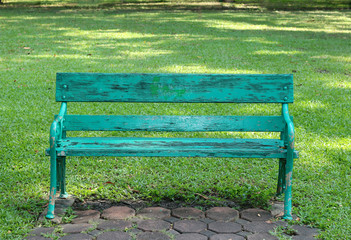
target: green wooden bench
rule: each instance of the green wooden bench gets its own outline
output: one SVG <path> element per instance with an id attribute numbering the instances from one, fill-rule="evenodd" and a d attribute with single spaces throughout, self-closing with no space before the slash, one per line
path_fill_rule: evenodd
<path id="1" fill-rule="evenodd" d="M 92 73 L 58 73 L 56 84 L 56 101 L 62 102 L 60 111 L 51 125 L 50 134 L 50 148 L 46 151 L 51 160 L 51 176 L 49 208 L 46 217 L 50 219 L 54 218 L 56 192 L 60 191 L 60 198 L 66 198 L 65 175 L 66 156 L 133 156 L 156 157 L 188 157 L 273 158 L 279 159 L 279 166 L 277 194 L 285 193 L 284 208 L 284 219 L 291 219 L 291 194 L 293 159 L 298 157 L 298 153 L 294 149 L 294 129 L 292 120 L 288 112 L 288 103 L 293 103 L 293 75 L 242 75 L 220 74 L 104 74 Z M 172 116 L 166 114 L 162 116 L 80 115 L 67 115 L 67 102 L 141 102 L 186 103 L 282 103 L 282 112 L 280 116 Z M 280 132 L 280 139 L 202 138 L 159 138 L 95 137 L 66 137 L 66 131 L 172 131 L 176 132 L 195 131 L 210 132 L 214 131 L 271 132 Z"/>

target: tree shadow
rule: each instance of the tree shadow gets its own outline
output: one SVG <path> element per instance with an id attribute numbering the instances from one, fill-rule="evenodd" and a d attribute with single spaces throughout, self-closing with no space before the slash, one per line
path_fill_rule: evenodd
<path id="1" fill-rule="evenodd" d="M 16 80 L 33 87 L 22 91 L 19 87 L 7 88 L 4 95 L 16 100 L 16 104 L 1 108 L 7 113 L 2 116 L 10 116 L 21 125 L 25 125 L 19 119 L 36 119 L 32 124 L 17 130 L 25 137 L 33 131 L 44 136 L 48 131 L 42 129 L 42 125 L 49 126 L 52 116 L 58 109 L 54 102 L 55 72 L 161 72 L 200 73 L 293 73 L 295 86 L 295 102 L 290 108 L 297 130 L 297 147 L 313 146 L 309 156 L 320 147 L 315 145 L 314 141 L 319 140 L 340 142 L 344 139 L 348 140 L 351 134 L 349 128 L 351 107 L 349 79 L 351 72 L 347 67 L 350 61 L 347 50 L 350 45 L 350 16 L 350 12 L 330 13 L 261 13 L 209 11 L 205 12 L 153 11 L 146 12 L 118 10 L 114 9 L 104 10 L 54 7 L 33 9 L 17 8 L 1 8 L 0 27 L 5 40 L 0 52 L 5 58 L 1 59 L 0 75 L 12 83 Z M 194 105 L 193 112 L 203 114 L 236 114 L 259 111 L 270 114 L 272 108 L 261 105 L 253 108 L 215 105 Z M 133 110 L 148 114 L 153 111 L 179 113 L 183 105 L 147 106 L 142 110 L 139 104 L 134 107 L 129 105 L 122 108 L 108 106 L 100 108 L 108 114 L 127 114 Z M 338 149 L 331 148 L 325 161 L 318 168 L 322 168 L 332 164 L 342 165 L 345 159 Z M 25 138 L 22 145 L 33 146 L 33 139 Z M 84 108 L 94 113 L 99 107 L 94 106 Z M 302 155 L 300 163 L 308 163 L 309 159 Z M 332 27 L 322 26 L 316 23 L 325 21 Z M 329 21 L 334 16 L 345 19 Z M 344 154 L 349 155 L 351 150 L 347 147 Z M 80 105 L 73 110 L 79 111 L 83 109 Z M 31 115 L 34 110 L 37 116 Z M 37 159 L 38 164 L 43 164 Z"/>

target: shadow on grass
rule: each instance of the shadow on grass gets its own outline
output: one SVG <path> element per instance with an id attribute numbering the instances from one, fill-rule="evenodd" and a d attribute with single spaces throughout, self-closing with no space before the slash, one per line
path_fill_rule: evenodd
<path id="1" fill-rule="evenodd" d="M 204 12 L 168 12 L 152 11 L 145 13 L 115 9 L 45 8 L 7 8 L 0 8 L 1 14 L 0 20 L 6 48 L 1 48 L 2 62 L 0 73 L 7 85 L 4 97 L 10 101 L 1 109 L 6 117 L 1 132 L 6 138 L 6 146 L 13 154 L 3 158 L 9 162 L 9 169 L 16 162 L 25 162 L 48 168 L 48 163 L 43 161 L 44 157 L 28 160 L 28 155 L 34 155 L 34 147 L 45 149 L 47 139 L 35 143 L 31 134 L 48 135 L 48 128 L 53 115 L 59 110 L 54 102 L 54 80 L 56 72 L 158 72 L 223 73 L 295 73 L 295 103 L 290 107 L 297 128 L 298 150 L 307 152 L 296 164 L 307 163 L 306 168 L 322 172 L 324 168 L 334 164 L 349 168 L 351 161 L 344 157 L 351 152 L 347 147 L 323 147 L 323 141 L 328 142 L 330 137 L 338 144 L 349 139 L 350 106 L 349 102 L 350 90 L 347 84 L 350 72 L 346 67 L 349 63 L 348 53 L 350 38 L 350 12 L 282 13 L 259 13 L 210 11 Z M 253 176 L 243 170 L 239 171 L 244 177 L 242 186 L 233 186 L 243 191 L 235 192 L 218 184 L 230 182 L 232 178 L 218 177 L 211 191 L 187 185 L 185 180 L 182 186 L 165 186 L 161 184 L 151 194 L 177 197 L 190 196 L 192 189 L 202 189 L 199 194 L 217 194 L 222 197 L 236 197 L 244 201 L 255 201 L 260 204 L 271 197 L 275 183 L 273 170 L 276 162 L 269 163 L 267 169 L 261 169 L 258 161 L 244 163 L 261 172 Z M 107 106 L 101 110 L 97 106 L 73 109 L 78 112 L 83 109 L 93 112 L 101 111 L 110 114 L 127 114 L 132 110 L 144 114 L 184 111 L 184 105 L 161 107 L 148 105 L 142 109 L 139 104 L 134 110 L 129 105 L 124 108 Z M 230 105 L 229 111 L 218 105 L 209 107 L 194 105 L 186 111 L 196 114 L 238 114 L 251 111 L 247 106 L 237 108 Z M 128 175 L 121 186 L 127 190 L 130 183 L 132 188 L 154 188 L 153 184 L 143 185 L 145 179 L 135 179 L 133 169 L 126 173 L 118 172 L 118 179 Z M 70 161 L 72 172 L 84 165 L 92 165 L 91 172 L 84 177 L 89 178 L 94 172 L 95 161 L 82 161 L 75 159 Z M 321 165 L 309 167 L 312 162 L 319 147 L 327 157 Z M 7 173 L 15 179 L 20 175 L 29 179 L 32 175 L 15 169 Z M 130 164 L 141 164 L 145 161 L 136 158 L 133 162 L 117 159 L 125 163 L 120 168 L 127 169 Z M 141 165 L 145 176 L 152 175 L 155 168 Z M 239 166 L 238 162 L 217 160 L 223 170 L 228 169 L 227 161 Z M 262 106 L 253 110 L 270 112 L 270 107 Z M 258 182 L 262 191 L 248 187 Z M 24 137 L 19 140 L 13 137 L 13 131 Z M 110 168 L 114 170 L 117 160 L 112 159 Z M 268 181 L 273 182 L 268 186 L 271 190 L 264 189 Z M 25 210 L 28 203 L 18 207 Z M 300 168 L 304 175 L 309 171 Z M 44 170 L 36 170 L 44 176 Z M 36 176 L 37 183 L 43 181 Z M 303 150 L 312 146 L 312 150 Z M 159 169 L 169 169 L 163 166 Z"/>

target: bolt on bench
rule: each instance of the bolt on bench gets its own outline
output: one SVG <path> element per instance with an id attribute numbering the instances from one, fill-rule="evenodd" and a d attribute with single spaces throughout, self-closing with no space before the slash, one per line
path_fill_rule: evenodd
<path id="1" fill-rule="evenodd" d="M 46 217 L 50 219 L 54 218 L 56 192 L 60 191 L 60 198 L 66 198 L 65 175 L 66 156 L 133 156 L 156 157 L 202 157 L 255 158 L 279 158 L 279 166 L 277 190 L 278 195 L 285 193 L 283 218 L 292 219 L 291 212 L 293 159 L 298 157 L 298 152 L 294 150 L 294 125 L 288 111 L 288 103 L 293 103 L 293 75 L 244 75 L 222 74 L 111 74 L 89 73 L 58 73 L 56 84 L 56 101 L 62 102 L 60 111 L 53 121 L 50 131 L 50 147 L 46 152 L 50 157 L 51 161 L 50 174 L 51 175 L 49 208 Z M 135 102 L 188 103 L 282 103 L 282 114 L 278 116 L 173 116 L 165 115 L 161 116 L 109 115 L 67 115 L 67 102 Z M 217 131 L 244 132 L 280 132 L 280 139 L 205 138 L 146 138 L 110 137 L 66 137 L 66 131 L 126 131 L 207 132 Z"/>

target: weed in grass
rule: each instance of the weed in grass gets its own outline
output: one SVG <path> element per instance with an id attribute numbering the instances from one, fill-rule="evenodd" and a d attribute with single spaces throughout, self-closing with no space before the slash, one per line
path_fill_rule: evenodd
<path id="1" fill-rule="evenodd" d="M 76 217 L 78 216 L 73 213 L 75 213 L 73 209 L 71 208 L 73 207 L 70 207 L 68 208 L 67 209 L 64 216 L 62 218 L 62 223 L 68 223 L 72 222 L 72 220 Z"/>

